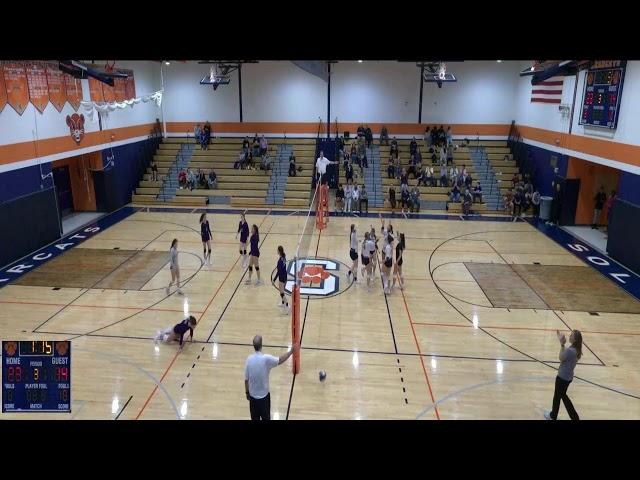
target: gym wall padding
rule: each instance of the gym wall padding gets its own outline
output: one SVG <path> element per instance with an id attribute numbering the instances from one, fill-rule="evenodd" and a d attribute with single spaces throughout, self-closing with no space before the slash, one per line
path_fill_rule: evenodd
<path id="1" fill-rule="evenodd" d="M 617 199 L 612 207 L 609 220 L 608 232 L 607 251 L 610 256 L 617 261 L 628 268 L 636 272 L 640 272 L 640 250 L 638 247 L 638 240 L 640 237 L 640 206 L 627 202 L 623 200 Z"/>
<path id="2" fill-rule="evenodd" d="M 0 253 L 0 266 L 6 265 L 60 238 L 62 234 L 62 229 L 59 215 L 55 188 L 47 188 L 0 204 Z"/>

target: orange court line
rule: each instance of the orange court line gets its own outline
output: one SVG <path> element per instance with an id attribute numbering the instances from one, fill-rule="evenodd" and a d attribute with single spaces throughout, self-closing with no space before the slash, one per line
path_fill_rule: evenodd
<path id="1" fill-rule="evenodd" d="M 142 408 L 137 415 L 135 419 L 136 420 L 138 420 L 158 388 L 158 384 L 156 384 L 153 390 L 145 402 Z M 177 358 L 180 352 L 178 349 L 175 354 L 172 360 L 162 376 L 159 381 L 159 383 L 161 383 L 167 374 Z"/>
<path id="2" fill-rule="evenodd" d="M 401 290 L 402 296 L 406 311 L 413 334 L 414 339 L 419 355 L 420 360 L 424 374 L 427 384 L 429 393 L 431 398 L 436 416 L 437 420 L 441 420 L 439 412 L 433 393 L 431 385 L 424 362 L 424 360 L 419 344 L 410 312 L 407 304 L 405 295 L 403 290 Z"/>
<path id="3" fill-rule="evenodd" d="M 526 327 L 493 326 L 482 325 L 481 328 L 488 329 L 518 330 L 548 331 L 554 332 L 558 330 L 562 331 L 565 328 L 548 328 Z M 596 334 L 615 335 L 626 336 L 624 335 L 635 336 L 640 336 L 640 332 L 618 332 L 596 331 L 579 330 L 583 333 Z M 438 323 L 418 322 L 414 322 L 415 325 L 448 327 L 467 328 L 475 328 L 471 325 L 450 324 Z"/>

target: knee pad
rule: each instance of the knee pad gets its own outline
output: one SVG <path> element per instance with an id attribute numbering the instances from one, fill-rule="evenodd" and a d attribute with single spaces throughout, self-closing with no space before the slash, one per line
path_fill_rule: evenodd
<path id="1" fill-rule="evenodd" d="M 243 254 L 243 250 L 240 249 L 239 252 L 240 256 L 241 255 Z"/>
<path id="2" fill-rule="evenodd" d="M 209 247 L 208 249 L 208 253 L 210 254 L 211 253 L 211 249 Z"/>
<path id="3" fill-rule="evenodd" d="M 281 298 L 284 299 L 284 295 L 285 297 L 284 293 L 280 293 Z"/>
<path id="4" fill-rule="evenodd" d="M 253 267 L 251 266 L 249 266 L 249 271 L 252 272 L 253 271 Z"/>
<path id="5" fill-rule="evenodd" d="M 260 270 L 259 266 L 257 266 L 255 267 L 256 271 L 259 271 Z"/>

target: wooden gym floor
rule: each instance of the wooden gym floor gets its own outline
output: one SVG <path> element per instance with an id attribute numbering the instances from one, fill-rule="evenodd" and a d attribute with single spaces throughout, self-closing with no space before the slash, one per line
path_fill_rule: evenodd
<path id="1" fill-rule="evenodd" d="M 551 404 L 559 351 L 555 330 L 582 329 L 586 346 L 569 393 L 582 419 L 640 419 L 640 303 L 526 222 L 392 219 L 395 231 L 407 235 L 404 269 L 406 289 L 384 297 L 379 275 L 371 294 L 361 285 L 348 286 L 341 264 L 339 293 L 326 299 L 302 300 L 302 370 L 293 380 L 290 361 L 271 372 L 272 418 L 281 419 L 540 419 Z M 209 213 L 214 239 L 212 268 L 203 266 L 197 213 L 183 212 L 138 212 L 0 290 L 0 329 L 3 339 L 72 339 L 72 414 L 2 414 L 0 418 L 101 419 L 248 419 L 243 382 L 244 362 L 256 332 L 264 335 L 264 351 L 278 356 L 290 343 L 290 317 L 279 312 L 277 291 L 269 284 L 279 244 L 292 256 L 306 217 L 264 213 L 248 216 L 248 223 L 260 225 L 263 287 L 245 286 L 235 238 L 238 215 Z M 334 259 L 348 265 L 348 226 L 355 222 L 360 236 L 372 224 L 379 230 L 378 218 L 331 218 L 327 229 L 311 238 L 308 256 Z M 176 345 L 153 345 L 155 331 L 178 323 L 187 311 L 199 319 L 194 342 L 178 354 Z M 169 278 L 167 250 L 172 239 L 179 238 L 185 297 L 164 294 Z M 327 371 L 326 382 L 318 382 L 318 370 Z M 559 418 L 568 418 L 562 406 Z"/>

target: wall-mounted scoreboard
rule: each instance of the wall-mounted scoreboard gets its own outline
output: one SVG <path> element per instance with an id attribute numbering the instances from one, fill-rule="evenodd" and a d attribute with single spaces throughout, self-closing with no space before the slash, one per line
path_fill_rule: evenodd
<path id="1" fill-rule="evenodd" d="M 71 343 L 67 341 L 2 341 L 2 412 L 71 412 Z"/>
<path id="2" fill-rule="evenodd" d="M 580 119 L 579 124 L 612 129 L 616 129 L 621 101 L 623 83 L 626 66 L 626 61 L 615 60 L 611 61 L 594 61 L 586 75 L 584 92 Z"/>

